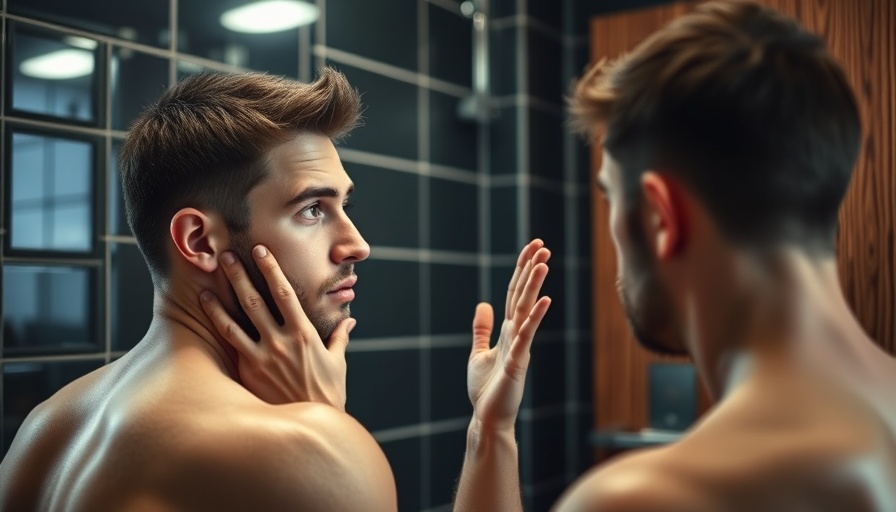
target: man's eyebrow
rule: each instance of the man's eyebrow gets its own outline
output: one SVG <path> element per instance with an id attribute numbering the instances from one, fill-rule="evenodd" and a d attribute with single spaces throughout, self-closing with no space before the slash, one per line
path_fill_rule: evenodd
<path id="1" fill-rule="evenodd" d="M 340 194 L 334 187 L 312 187 L 302 191 L 287 202 L 283 207 L 288 207 L 316 198 L 337 198 Z M 354 185 L 351 185 L 346 192 L 346 196 L 350 196 L 354 190 Z"/>

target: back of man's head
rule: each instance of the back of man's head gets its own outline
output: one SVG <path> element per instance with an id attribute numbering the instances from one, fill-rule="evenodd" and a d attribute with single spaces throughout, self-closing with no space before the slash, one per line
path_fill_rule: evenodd
<path id="1" fill-rule="evenodd" d="M 597 64 L 577 83 L 570 107 L 580 129 L 603 134 L 605 148 L 619 164 L 626 196 L 632 205 L 638 205 L 640 176 L 648 168 L 675 176 L 699 198 L 729 241 L 752 249 L 792 243 L 820 255 L 832 254 L 839 207 L 850 179 L 861 138 L 858 109 L 844 73 L 819 39 L 790 19 L 756 2 L 706 2 L 651 36 L 630 53 L 612 64 Z"/>
<path id="2" fill-rule="evenodd" d="M 242 233 L 249 225 L 247 194 L 267 176 L 266 152 L 298 132 L 309 131 L 334 139 L 344 135 L 357 125 L 360 114 L 360 96 L 341 73 L 325 67 L 316 82 L 305 84 L 264 74 L 201 74 L 188 78 L 169 89 L 156 104 L 146 109 L 131 127 L 120 154 L 120 171 L 128 222 L 147 261 L 155 282 L 167 275 L 170 265 L 167 250 L 169 224 L 173 215 L 185 206 L 219 212 L 231 233 Z"/>

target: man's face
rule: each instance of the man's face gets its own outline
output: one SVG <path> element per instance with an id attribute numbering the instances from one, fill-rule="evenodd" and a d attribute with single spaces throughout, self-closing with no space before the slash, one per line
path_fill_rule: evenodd
<path id="1" fill-rule="evenodd" d="M 343 168 L 333 143 L 327 137 L 309 133 L 301 133 L 291 140 L 271 150 L 268 156 L 269 176 L 248 194 L 250 224 L 247 232 L 233 236 L 233 249 L 246 266 L 249 276 L 275 316 L 279 317 L 270 292 L 251 255 L 254 245 L 263 244 L 271 251 L 296 293 L 304 311 L 323 339 L 327 339 L 339 323 L 350 315 L 349 305 L 354 298 L 354 264 L 369 257 L 369 247 L 346 214 L 349 198 L 354 186 Z M 248 332 L 255 331 L 248 324 L 248 317 L 238 308 L 238 320 Z"/>
<path id="2" fill-rule="evenodd" d="M 667 355 L 686 355 L 680 331 L 676 327 L 671 297 L 656 270 L 656 263 L 650 250 L 641 217 L 640 201 L 636 204 L 628 204 L 621 179 L 621 173 L 617 162 L 604 150 L 602 167 L 597 178 L 598 184 L 608 202 L 610 230 L 616 251 L 617 263 L 617 290 L 634 336 L 644 348 L 657 353 Z"/>

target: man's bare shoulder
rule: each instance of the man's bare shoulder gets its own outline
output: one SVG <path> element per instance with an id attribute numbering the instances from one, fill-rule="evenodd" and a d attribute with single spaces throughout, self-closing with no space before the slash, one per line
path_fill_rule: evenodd
<path id="1" fill-rule="evenodd" d="M 895 503 L 896 497 L 879 482 L 892 481 L 893 467 L 887 460 L 895 455 L 885 426 L 867 411 L 831 400 L 807 398 L 802 401 L 791 400 L 780 406 L 768 393 L 758 402 L 752 394 L 743 394 L 724 403 L 675 444 L 627 454 L 587 473 L 566 494 L 559 504 L 560 511 L 591 510 L 611 511 L 692 510 L 882 510 L 880 503 Z"/>
<path id="2" fill-rule="evenodd" d="M 675 462 L 674 447 L 663 447 L 635 451 L 621 456 L 606 464 L 594 468 L 578 479 L 562 496 L 556 507 L 559 512 L 568 512 L 598 510 L 604 512 L 701 511 L 721 510 L 713 495 L 700 478 L 682 471 Z"/>
<path id="3" fill-rule="evenodd" d="M 243 510 L 247 509 L 270 510 L 396 510 L 395 481 L 385 456 L 371 435 L 352 417 L 329 406 L 311 403 L 275 406 L 263 405 L 222 415 L 215 420 L 206 417 L 207 427 L 198 429 L 171 455 L 179 469 L 160 491 L 187 509 Z"/>
<path id="4" fill-rule="evenodd" d="M 825 449 L 811 450 L 815 443 L 793 437 L 758 442 L 756 437 L 730 432 L 727 436 L 709 439 L 715 435 L 696 431 L 687 440 L 659 448 L 639 450 L 619 457 L 587 473 L 570 488 L 558 504 L 559 512 L 594 510 L 609 512 L 779 510 L 874 510 L 856 504 L 867 501 L 860 489 L 847 483 L 842 472 L 835 478 L 825 477 L 837 473 L 836 467 L 844 467 L 845 454 Z M 829 504 L 840 503 L 840 506 L 826 507 L 825 502 Z M 843 508 L 843 504 L 854 504 L 853 508 Z M 789 440 L 794 446 L 785 446 Z"/>

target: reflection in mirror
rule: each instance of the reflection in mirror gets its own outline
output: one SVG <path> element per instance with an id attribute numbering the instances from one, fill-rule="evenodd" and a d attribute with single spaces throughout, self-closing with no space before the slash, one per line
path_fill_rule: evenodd
<path id="1" fill-rule="evenodd" d="M 12 133 L 12 165 L 10 211 L 10 246 L 15 249 L 89 252 L 93 246 L 93 226 L 92 175 L 94 146 L 91 142 L 27 133 Z"/>
<path id="2" fill-rule="evenodd" d="M 93 0 L 5 0 L 10 13 L 43 20 L 62 25 L 75 27 L 95 33 L 160 47 L 169 47 L 169 10 L 170 2 L 166 0 L 138 1 Z"/>
<path id="3" fill-rule="evenodd" d="M 94 272 L 91 268 L 43 266 L 24 266 L 5 264 L 3 268 L 3 301 L 4 307 L 3 352 L 4 356 L 46 352 L 99 350 L 96 337 Z"/>
<path id="4" fill-rule="evenodd" d="M 97 117 L 95 105 L 95 72 L 99 44 L 94 40 L 83 37 L 29 33 L 18 26 L 13 35 L 12 106 L 13 110 L 96 124 Z"/>

